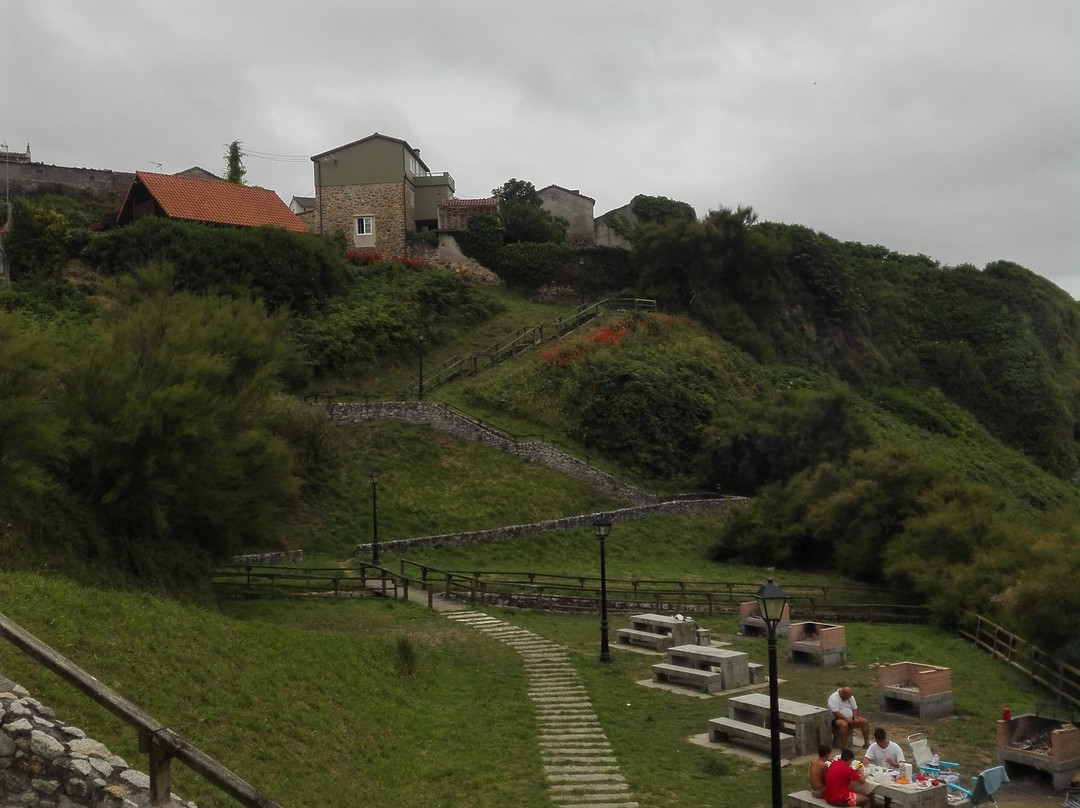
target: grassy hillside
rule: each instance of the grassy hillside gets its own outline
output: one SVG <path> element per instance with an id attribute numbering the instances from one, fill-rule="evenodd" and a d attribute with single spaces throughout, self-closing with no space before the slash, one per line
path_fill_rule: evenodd
<path id="1" fill-rule="evenodd" d="M 0 573 L 0 594 L 5 614 L 287 808 L 416 805 L 422 808 L 448 806 L 549 806 L 522 660 L 506 645 L 416 605 L 375 600 L 226 603 L 217 611 L 186 607 L 145 595 L 102 592 L 32 575 Z M 935 747 L 973 773 L 994 761 L 994 723 L 1005 703 L 1017 714 L 1032 710 L 1043 697 L 1028 687 L 1022 676 L 962 642 L 924 627 L 848 626 L 849 666 L 842 670 L 780 664 L 781 696 L 818 704 L 839 684 L 852 685 L 873 723 L 883 723 L 898 741 L 914 731 L 927 732 Z M 708 719 L 727 713 L 723 698 L 699 699 L 641 686 L 655 658 L 615 648 L 610 666 L 597 663 L 597 616 L 564 616 L 493 608 L 492 615 L 532 631 L 567 648 L 622 770 L 642 804 L 662 808 L 709 805 L 719 808 L 756 808 L 767 803 L 769 768 L 692 744 L 687 739 L 705 732 Z M 874 664 L 913 659 L 952 668 L 956 718 L 931 722 L 876 714 Z M 73 725 L 79 726 L 137 768 L 145 768 L 133 731 L 1 642 L 0 668 Z M 207 808 L 233 804 L 176 763 L 173 790 Z M 703 619 L 702 624 L 757 662 L 765 662 L 765 640 L 730 636 L 736 627 L 732 618 Z M 802 788 L 804 767 L 792 766 L 782 772 L 785 790 Z M 672 554 L 692 555 L 691 548 L 670 547 Z"/>

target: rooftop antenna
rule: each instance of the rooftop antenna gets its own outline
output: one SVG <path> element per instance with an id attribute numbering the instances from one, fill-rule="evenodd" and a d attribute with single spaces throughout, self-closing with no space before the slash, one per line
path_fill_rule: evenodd
<path id="1" fill-rule="evenodd" d="M 162 168 L 162 163 L 160 162 L 152 161 L 148 161 L 148 164 L 157 168 L 159 174 L 161 172 Z"/>

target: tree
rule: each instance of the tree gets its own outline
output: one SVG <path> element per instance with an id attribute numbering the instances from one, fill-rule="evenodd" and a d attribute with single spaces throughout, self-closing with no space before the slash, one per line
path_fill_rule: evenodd
<path id="1" fill-rule="evenodd" d="M 246 183 L 244 178 L 247 170 L 243 164 L 244 153 L 241 141 L 235 140 L 226 145 L 225 162 L 225 179 L 229 182 L 242 185 Z"/>
<path id="2" fill-rule="evenodd" d="M 259 303 L 168 292 L 171 282 L 167 271 L 159 269 L 120 279 L 112 285 L 119 301 L 110 312 L 110 323 L 70 363 L 62 377 L 64 410 L 72 422 L 73 456 L 67 470 L 69 487 L 91 505 L 104 532 L 113 537 L 112 560 L 127 569 L 179 553 L 219 560 L 251 546 L 270 546 L 298 492 L 290 449 L 269 427 L 272 405 L 281 389 L 279 374 L 290 351 L 284 314 L 268 316 Z"/>
<path id="3" fill-rule="evenodd" d="M 499 213 L 503 226 L 503 243 L 508 244 L 520 242 L 549 242 L 564 243 L 569 223 L 565 219 L 556 216 L 542 207 L 542 200 L 532 183 L 512 178 L 499 188 L 493 189 L 492 193 L 499 198 Z"/>

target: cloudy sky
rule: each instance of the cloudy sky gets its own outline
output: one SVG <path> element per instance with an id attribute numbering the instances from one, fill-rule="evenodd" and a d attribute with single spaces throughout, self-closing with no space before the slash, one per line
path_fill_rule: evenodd
<path id="1" fill-rule="evenodd" d="M 1080 298 L 1080 7 L 1076 0 L 860 0 L 775 0 L 765 3 L 698 0 L 654 4 L 630 0 L 484 0 L 368 2 L 252 0 L 37 0 L 5 4 L 0 22 L 0 139 L 17 151 L 29 143 L 36 161 L 65 166 L 175 172 L 197 165 L 221 173 L 225 143 L 243 141 L 249 182 L 274 189 L 285 199 L 313 194 L 311 156 L 380 131 L 417 147 L 431 170 L 453 175 L 459 197 L 481 197 L 511 177 L 576 189 L 595 199 L 598 216 L 642 193 L 687 201 L 702 215 L 720 206 L 752 205 L 762 219 L 802 224 L 842 239 L 924 254 L 946 264 L 1015 260 Z"/>

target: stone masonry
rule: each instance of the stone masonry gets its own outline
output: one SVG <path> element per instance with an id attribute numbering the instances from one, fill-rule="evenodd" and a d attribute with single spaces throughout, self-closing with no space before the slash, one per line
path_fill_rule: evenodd
<path id="1" fill-rule="evenodd" d="M 354 403 L 332 403 L 327 405 L 327 414 L 334 423 L 356 423 L 366 420 L 391 419 L 424 425 L 513 454 L 524 459 L 559 471 L 587 483 L 597 490 L 629 503 L 640 504 L 657 502 L 658 498 L 642 491 L 542 441 L 518 441 L 512 437 L 456 413 L 446 407 L 424 402 L 392 402 L 370 403 L 358 402 Z"/>
<path id="2" fill-rule="evenodd" d="M 388 258 L 406 255 L 404 231 L 414 226 L 414 208 L 403 183 L 384 183 L 366 185 L 328 186 L 317 189 L 316 213 L 321 217 L 321 232 L 329 234 L 339 229 L 345 233 L 349 247 L 361 250 L 376 250 Z M 354 220 L 358 216 L 374 216 L 374 232 L 372 237 L 355 235 Z"/>
<path id="3" fill-rule="evenodd" d="M 123 759 L 112 754 L 103 744 L 87 737 L 83 731 L 58 719 L 52 710 L 32 697 L 26 689 L 0 675 L 0 806 L 22 806 L 26 808 L 143 808 L 150 805 L 149 776 L 130 768 Z M 185 802 L 173 795 L 165 804 L 169 808 L 194 808 L 194 804 Z"/>

